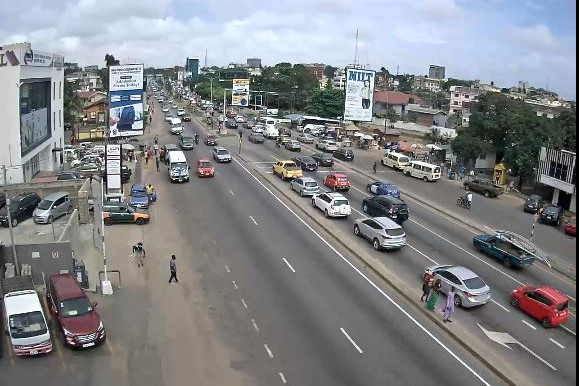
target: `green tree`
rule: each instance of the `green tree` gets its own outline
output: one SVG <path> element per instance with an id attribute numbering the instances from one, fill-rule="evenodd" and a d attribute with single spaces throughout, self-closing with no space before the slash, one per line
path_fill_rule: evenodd
<path id="1" fill-rule="evenodd" d="M 391 123 L 396 122 L 399 120 L 399 116 L 396 112 L 392 106 L 389 106 L 386 113 L 386 119 Z"/>
<path id="2" fill-rule="evenodd" d="M 330 78 L 330 79 L 334 77 L 336 72 L 338 69 L 339 68 L 329 65 L 324 68 L 324 72 L 323 73 L 325 77 Z"/>
<path id="3" fill-rule="evenodd" d="M 571 109 L 562 111 L 560 115 L 555 119 L 556 124 L 559 125 L 565 136 L 564 147 L 569 150 L 576 151 L 576 105 L 572 103 Z"/>
<path id="4" fill-rule="evenodd" d="M 464 80 L 458 79 L 450 78 L 445 82 L 443 83 L 442 88 L 443 90 L 448 91 L 449 91 L 451 86 L 460 86 L 471 87 L 474 82 L 475 81 L 468 80 Z"/>
<path id="5" fill-rule="evenodd" d="M 313 94 L 310 101 L 306 107 L 306 113 L 325 118 L 335 118 L 343 115 L 344 100 L 345 96 L 342 90 L 332 89 L 324 89 L 322 90 L 318 89 Z"/>
<path id="6" fill-rule="evenodd" d="M 76 91 L 79 89 L 78 81 L 74 83 L 65 81 L 64 83 L 63 98 L 63 116 L 64 122 L 69 124 L 76 123 L 82 111 L 83 106 L 81 101 Z"/>
<path id="7" fill-rule="evenodd" d="M 452 148 L 455 153 L 463 163 L 467 163 L 472 160 L 474 160 L 485 155 L 487 151 L 487 144 L 479 138 L 472 134 L 469 129 L 459 130 L 457 137 L 452 142 Z"/>

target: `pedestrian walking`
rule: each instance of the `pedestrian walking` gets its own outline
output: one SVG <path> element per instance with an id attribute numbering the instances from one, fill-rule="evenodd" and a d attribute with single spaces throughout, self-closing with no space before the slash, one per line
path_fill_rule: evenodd
<path id="1" fill-rule="evenodd" d="M 373 165 L 373 174 L 376 174 L 377 170 L 377 162 L 375 161 Z"/>
<path id="2" fill-rule="evenodd" d="M 144 260 L 146 256 L 146 252 L 143 246 L 143 242 L 140 242 L 133 246 L 133 256 L 137 258 L 137 266 L 140 267 L 144 267 Z"/>
<path id="3" fill-rule="evenodd" d="M 441 290 L 442 284 L 441 286 L 441 281 L 440 279 L 436 279 L 430 291 L 426 305 L 426 308 L 432 312 L 435 308 L 439 295 L 439 291 Z"/>
<path id="4" fill-rule="evenodd" d="M 179 282 L 179 281 L 177 277 L 176 256 L 175 255 L 172 255 L 170 262 L 170 276 L 169 283 L 171 283 L 174 278 L 177 283 Z"/>
<path id="5" fill-rule="evenodd" d="M 93 177 L 92 173 L 90 176 L 90 185 L 92 188 Z"/>
<path id="6" fill-rule="evenodd" d="M 148 163 L 149 157 L 149 153 L 148 150 L 145 154 L 145 161 L 147 165 Z"/>
<path id="7" fill-rule="evenodd" d="M 157 145 L 158 143 L 158 135 L 155 135 L 154 140 L 154 144 Z"/>
<path id="8" fill-rule="evenodd" d="M 156 167 L 157 172 L 160 172 L 160 162 L 159 157 L 155 157 Z"/>
<path id="9" fill-rule="evenodd" d="M 463 180 L 465 176 L 466 168 L 464 165 L 461 165 L 459 169 L 459 171 L 460 179 Z"/>
<path id="10" fill-rule="evenodd" d="M 156 156 L 159 148 L 157 143 L 155 143 L 153 147 L 154 151 L 154 155 Z"/>
<path id="11" fill-rule="evenodd" d="M 445 323 L 448 322 L 452 322 L 450 318 L 454 310 L 454 302 L 455 290 L 452 286 L 447 294 L 447 296 L 446 303 L 443 314 L 443 320 Z"/>
<path id="12" fill-rule="evenodd" d="M 422 287 L 422 292 L 423 292 L 420 300 L 423 302 L 428 299 L 429 294 L 431 290 L 432 284 L 433 286 L 433 275 L 427 272 L 425 272 L 423 276 Z"/>

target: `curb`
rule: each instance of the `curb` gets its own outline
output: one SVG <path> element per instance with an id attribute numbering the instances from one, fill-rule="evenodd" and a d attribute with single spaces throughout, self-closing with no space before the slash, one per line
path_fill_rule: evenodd
<path id="1" fill-rule="evenodd" d="M 256 168 L 251 169 L 260 176 L 261 180 L 265 182 L 293 204 L 312 221 L 324 230 L 337 243 L 348 251 L 365 266 L 396 291 L 396 293 L 407 301 L 416 310 L 426 317 L 432 322 L 442 329 L 456 342 L 464 349 L 476 358 L 496 375 L 509 385 L 516 386 L 517 384 L 512 381 L 507 375 L 484 357 L 472 348 L 470 344 L 466 342 L 453 331 L 448 329 L 443 323 L 430 312 L 426 312 L 423 308 L 417 305 L 412 297 L 402 289 L 402 284 L 396 283 L 378 268 L 374 266 L 374 263 L 367 260 L 357 251 L 351 246 L 344 242 L 339 238 L 335 236 L 333 231 L 329 229 L 318 219 L 295 202 L 295 197 L 292 197 L 274 184 L 267 178 L 265 178 Z"/>

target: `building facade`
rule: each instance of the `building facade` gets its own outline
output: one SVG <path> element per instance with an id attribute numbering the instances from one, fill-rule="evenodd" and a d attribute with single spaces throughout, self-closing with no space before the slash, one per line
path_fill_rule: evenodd
<path id="1" fill-rule="evenodd" d="M 61 150 L 64 145 L 63 96 L 64 90 L 64 56 L 35 50 L 33 52 L 30 42 L 0 46 L 0 119 L 2 126 L 2 140 L 0 144 L 0 165 L 5 165 L 7 169 L 7 184 L 27 182 L 40 171 L 56 171 L 61 165 Z M 4 183 L 2 173 L 0 173 L 0 183 Z"/>
<path id="2" fill-rule="evenodd" d="M 550 199 L 554 205 L 558 205 L 575 213 L 576 211 L 576 153 L 572 151 L 551 149 L 542 147 L 540 152 L 537 171 L 537 181 L 552 188 L 552 196 Z"/>
<path id="3" fill-rule="evenodd" d="M 259 58 L 247 58 L 246 64 L 247 62 L 247 67 L 250 68 L 254 69 L 261 68 L 262 64 L 261 59 Z"/>
<path id="4" fill-rule="evenodd" d="M 199 59 L 197 58 L 187 58 L 186 60 L 185 71 L 184 75 L 185 79 L 189 79 L 196 80 L 199 74 Z"/>
<path id="5" fill-rule="evenodd" d="M 423 76 L 415 76 L 412 83 L 413 90 L 424 90 L 432 92 L 440 92 L 442 89 L 442 85 L 444 82 L 444 80 L 436 78 L 432 78 Z"/>
<path id="6" fill-rule="evenodd" d="M 322 80 L 324 76 L 324 71 L 326 66 L 322 64 L 304 64 L 304 66 L 308 72 L 315 76 L 319 83 Z"/>
<path id="7" fill-rule="evenodd" d="M 471 112 L 469 106 L 471 102 L 476 101 L 481 92 L 480 88 L 460 86 L 450 86 L 450 98 L 449 115 L 456 114 L 467 115 Z"/>
<path id="8" fill-rule="evenodd" d="M 343 69 L 336 71 L 336 72 L 332 80 L 332 87 L 336 89 L 344 90 L 346 85 L 346 76 L 345 71 Z"/>
<path id="9" fill-rule="evenodd" d="M 438 79 L 446 79 L 445 68 L 444 66 L 432 65 L 430 65 L 429 70 L 429 78 Z"/>
<path id="10" fill-rule="evenodd" d="M 65 76 L 65 81 L 72 83 L 78 83 L 78 91 L 95 91 L 102 90 L 103 86 L 101 77 L 99 73 L 95 71 L 85 71 L 87 70 L 73 73 Z"/>

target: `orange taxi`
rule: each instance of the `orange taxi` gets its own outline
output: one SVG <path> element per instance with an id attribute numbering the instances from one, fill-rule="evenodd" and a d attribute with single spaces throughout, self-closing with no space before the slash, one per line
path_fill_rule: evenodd
<path id="1" fill-rule="evenodd" d="M 198 177 L 214 177 L 214 168 L 211 162 L 207 159 L 201 159 L 197 161 L 197 173 Z"/>

